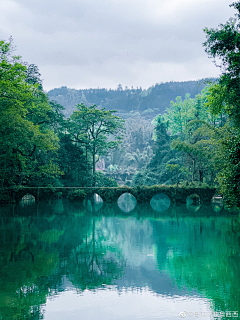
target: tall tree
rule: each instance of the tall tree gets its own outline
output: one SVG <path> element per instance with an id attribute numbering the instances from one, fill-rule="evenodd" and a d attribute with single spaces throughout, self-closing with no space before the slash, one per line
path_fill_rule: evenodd
<path id="1" fill-rule="evenodd" d="M 218 105 L 218 111 L 225 109 L 232 119 L 238 128 L 240 124 L 240 108 L 239 110 L 240 96 L 239 94 L 240 90 L 240 0 L 230 5 L 232 6 L 237 10 L 236 19 L 231 18 L 224 24 L 220 24 L 218 28 L 204 29 L 206 36 L 206 40 L 204 43 L 205 50 L 209 57 L 214 59 L 216 66 L 221 67 L 222 75 L 220 78 L 220 83 L 221 95 L 223 103 Z"/>
<path id="2" fill-rule="evenodd" d="M 117 112 L 114 110 L 105 110 L 105 108 L 100 109 L 95 105 L 88 107 L 83 104 L 78 104 L 75 111 L 73 113 L 69 118 L 68 126 L 68 130 L 74 142 L 79 143 L 85 147 L 86 155 L 86 159 L 89 152 L 92 158 L 92 170 L 95 181 L 95 167 L 96 163 L 99 159 L 99 156 L 104 155 L 108 153 L 109 149 L 117 148 L 123 137 L 123 126 L 124 120 L 123 120 L 113 114 Z"/>
<path id="3" fill-rule="evenodd" d="M 176 102 L 171 101 L 170 106 L 163 115 L 164 121 L 167 124 L 168 130 L 171 134 L 171 136 L 177 136 L 184 140 L 185 136 L 185 132 L 184 131 L 188 123 L 194 119 L 206 121 L 214 124 L 214 123 L 219 121 L 219 115 L 215 114 L 211 114 L 205 105 L 208 100 L 211 91 L 211 87 L 212 86 L 208 85 L 202 90 L 201 94 L 196 95 L 195 98 L 190 98 L 190 94 L 186 94 L 183 101 L 181 96 L 176 97 Z"/>
<path id="4" fill-rule="evenodd" d="M 167 133 L 167 127 L 162 118 L 160 114 L 159 116 L 155 118 L 155 144 L 153 145 L 153 149 L 154 155 L 151 161 L 149 166 L 152 167 L 156 167 L 169 160 L 169 153 L 171 153 L 170 148 L 170 137 Z"/>
<path id="5" fill-rule="evenodd" d="M 222 166 L 218 176 L 221 190 L 225 195 L 231 205 L 236 204 L 240 207 L 240 193 L 239 189 L 240 181 L 240 110 L 240 51 L 240 1 L 236 1 L 231 5 L 237 10 L 236 19 L 230 19 L 224 24 L 220 24 L 218 28 L 204 29 L 206 36 L 206 40 L 204 44 L 205 50 L 208 54 L 210 58 L 213 58 L 217 66 L 221 67 L 222 73 L 218 86 L 216 86 L 212 89 L 208 104 L 212 113 L 218 114 L 223 110 L 228 114 L 229 118 L 225 139 L 221 140 L 222 150 Z"/>
<path id="6" fill-rule="evenodd" d="M 166 184 L 173 183 L 173 176 L 177 175 L 173 172 L 169 171 L 166 167 L 167 164 L 175 164 L 179 161 L 175 159 L 176 151 L 170 149 L 171 136 L 168 136 L 166 123 L 164 123 L 161 115 L 157 116 L 153 123 L 155 126 L 154 131 L 154 135 L 153 154 L 152 159 L 140 170 L 134 174 L 133 179 L 133 185 L 143 185 Z"/>
<path id="7" fill-rule="evenodd" d="M 40 176 L 45 176 L 47 171 L 57 173 L 58 169 L 51 161 L 51 155 L 58 149 L 58 138 L 47 124 L 49 120 L 49 114 L 51 111 L 51 106 L 46 95 L 43 91 L 38 81 L 30 81 L 31 76 L 36 70 L 33 72 L 22 63 L 20 57 L 13 56 L 11 42 L 0 41 L 0 174 L 1 186 L 21 185 L 24 179 L 38 176 L 38 182 Z M 46 155 L 45 160 L 43 155 Z"/>

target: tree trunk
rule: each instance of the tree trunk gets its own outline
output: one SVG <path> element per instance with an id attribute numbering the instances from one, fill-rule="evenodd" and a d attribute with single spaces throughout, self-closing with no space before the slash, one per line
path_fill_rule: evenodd
<path id="1" fill-rule="evenodd" d="M 95 144 L 93 147 L 93 152 L 92 156 L 93 162 L 93 186 L 95 186 L 96 181 L 95 177 L 96 179 L 95 174 L 95 155 L 96 157 L 95 150 Z"/>
<path id="2" fill-rule="evenodd" d="M 195 161 L 193 159 L 193 169 L 192 178 L 192 182 L 194 182 L 194 178 L 195 166 Z"/>

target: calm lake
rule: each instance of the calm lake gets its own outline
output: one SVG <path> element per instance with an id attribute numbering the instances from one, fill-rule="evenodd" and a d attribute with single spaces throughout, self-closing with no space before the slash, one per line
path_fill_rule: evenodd
<path id="1" fill-rule="evenodd" d="M 113 204 L 89 203 L 71 203 L 60 199 L 48 204 L 22 203 L 15 206 L 1 206 L 0 211 L 0 266 L 0 319 L 91 320 L 119 320 L 178 319 L 182 318 L 223 319 L 240 317 L 240 230 L 238 216 L 226 211 L 220 206 L 171 206 L 163 212 L 156 207 L 156 203 L 130 206 L 123 203 Z"/>

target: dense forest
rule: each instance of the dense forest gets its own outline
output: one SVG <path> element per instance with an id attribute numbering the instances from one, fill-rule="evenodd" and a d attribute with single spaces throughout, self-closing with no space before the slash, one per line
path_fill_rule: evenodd
<path id="1" fill-rule="evenodd" d="M 205 29 L 206 39 L 204 46 L 206 53 L 220 64 L 222 74 L 218 80 L 214 79 L 197 86 L 197 82 L 159 84 L 146 90 L 124 88 L 119 86 L 117 90 L 96 89 L 86 90 L 75 90 L 64 87 L 52 90 L 47 94 L 44 92 L 40 74 L 37 66 L 24 63 L 20 57 L 14 55 L 12 42 L 0 41 L 0 173 L 1 187 L 26 186 L 99 186 L 171 184 L 176 185 L 217 186 L 219 191 L 227 198 L 230 205 L 240 205 L 239 189 L 240 175 L 240 114 L 239 110 L 240 100 L 240 67 L 239 56 L 240 44 L 239 39 L 240 3 L 233 4 L 238 13 L 237 19 L 231 20 L 215 29 Z"/>
<path id="2" fill-rule="evenodd" d="M 110 89 L 90 89 L 80 90 L 70 89 L 66 87 L 56 88 L 48 92 L 49 99 L 56 101 L 65 108 L 64 113 L 67 117 L 71 115 L 75 108 L 76 104 L 83 103 L 87 106 L 95 104 L 100 107 L 104 107 L 108 110 L 118 110 L 118 115 L 124 118 L 133 117 L 137 115 L 141 115 L 141 117 L 148 119 L 152 119 L 160 113 L 162 114 L 169 105 L 170 101 L 175 99 L 175 97 L 180 96 L 184 97 L 187 92 L 193 97 L 197 94 L 200 93 L 210 79 L 203 79 L 198 81 L 176 82 L 172 82 L 157 84 L 147 89 L 137 88 L 131 88 L 125 87 L 124 89 L 120 83 L 116 90 Z M 211 79 L 211 81 L 215 81 L 217 79 Z"/>

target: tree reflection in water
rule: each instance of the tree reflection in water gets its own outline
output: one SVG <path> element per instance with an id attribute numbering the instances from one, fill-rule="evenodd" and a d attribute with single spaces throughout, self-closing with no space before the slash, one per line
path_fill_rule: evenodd
<path id="1" fill-rule="evenodd" d="M 59 203 L 54 202 L 52 206 L 43 204 L 24 207 L 16 206 L 12 217 L 12 206 L 1 207 L 0 253 L 0 319 L 40 319 L 43 315 L 43 306 L 50 295 L 54 296 L 65 289 L 64 278 L 68 280 L 77 291 L 94 290 L 115 284 L 120 288 L 130 286 L 147 287 L 158 294 L 172 296 L 188 290 L 190 297 L 192 288 L 212 302 L 214 310 L 240 310 L 239 297 L 240 260 L 239 255 L 240 233 L 239 221 L 236 216 L 229 216 L 223 208 L 218 216 L 211 207 L 201 206 L 196 216 L 184 206 L 180 207 L 171 207 L 164 213 L 155 214 L 151 207 L 138 205 L 129 217 L 117 211 L 115 206 L 106 205 L 100 214 L 92 214 L 80 203 L 70 204 L 60 199 Z M 169 290 L 166 286 L 166 280 L 169 284 Z M 165 283 L 161 280 L 164 275 Z"/>

